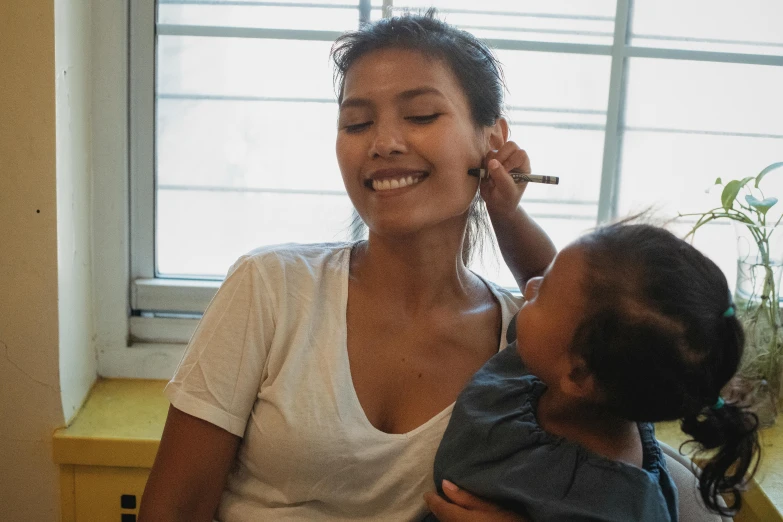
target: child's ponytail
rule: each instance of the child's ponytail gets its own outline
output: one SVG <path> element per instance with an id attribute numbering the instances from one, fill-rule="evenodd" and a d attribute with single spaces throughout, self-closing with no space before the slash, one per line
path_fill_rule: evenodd
<path id="1" fill-rule="evenodd" d="M 700 452 L 708 452 L 711 456 L 705 460 L 699 479 L 699 488 L 701 496 L 707 507 L 725 516 L 733 516 L 741 507 L 742 500 L 740 493 L 742 487 L 754 474 L 759 461 L 760 449 L 758 434 L 758 417 L 753 413 L 749 412 L 734 404 L 725 403 L 719 397 L 716 404 L 681 420 L 681 430 L 694 438 L 690 442 L 699 443 Z M 723 496 L 727 506 L 720 505 L 718 496 Z"/>
<path id="2" fill-rule="evenodd" d="M 581 356 L 605 393 L 605 406 L 619 417 L 639 422 L 656 422 L 679 419 L 683 430 L 696 443 L 705 463 L 699 479 L 700 494 L 707 508 L 724 516 L 732 516 L 742 505 L 740 492 L 756 470 L 759 460 L 758 418 L 739 404 L 725 404 L 719 393 L 738 371 L 745 345 L 743 326 L 738 319 L 728 283 L 721 269 L 697 249 L 665 230 L 648 225 L 619 223 L 600 228 L 582 240 L 590 275 L 585 284 L 585 294 L 592 311 L 576 332 L 572 344 L 575 353 Z"/>

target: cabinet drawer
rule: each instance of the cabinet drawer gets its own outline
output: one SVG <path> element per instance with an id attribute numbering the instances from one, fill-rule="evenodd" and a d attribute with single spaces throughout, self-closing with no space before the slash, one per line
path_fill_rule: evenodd
<path id="1" fill-rule="evenodd" d="M 72 514 L 72 522 L 136 522 L 141 498 L 150 470 L 143 468 L 131 468 L 75 465 L 71 467 L 73 474 L 73 494 L 71 506 L 67 509 L 69 502 L 64 498 L 63 520 L 69 521 L 69 510 Z M 64 497 L 69 493 L 63 490 Z"/>

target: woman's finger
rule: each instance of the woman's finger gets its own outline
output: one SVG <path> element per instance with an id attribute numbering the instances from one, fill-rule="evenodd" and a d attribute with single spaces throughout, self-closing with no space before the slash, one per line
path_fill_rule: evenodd
<path id="1" fill-rule="evenodd" d="M 436 517 L 441 522 L 450 522 L 459 520 L 460 515 L 464 513 L 464 509 L 449 502 L 433 492 L 428 492 L 424 494 L 424 499 L 429 509 Z"/>
<path id="2" fill-rule="evenodd" d="M 440 522 L 531 522 L 527 518 L 509 511 L 503 510 L 466 492 L 462 491 L 462 496 L 458 491 L 456 495 L 471 505 L 473 509 L 450 502 L 433 492 L 425 493 L 424 498 L 430 510 Z"/>
<path id="3" fill-rule="evenodd" d="M 495 505 L 467 492 L 451 482 L 447 480 L 442 480 L 442 488 L 445 494 L 451 502 L 468 510 L 491 511 L 499 511 L 500 509 Z"/>

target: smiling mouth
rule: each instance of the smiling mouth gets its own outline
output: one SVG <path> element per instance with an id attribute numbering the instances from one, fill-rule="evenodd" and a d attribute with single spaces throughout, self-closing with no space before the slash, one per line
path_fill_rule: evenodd
<path id="1" fill-rule="evenodd" d="M 367 179 L 364 183 L 365 187 L 372 189 L 374 191 L 379 192 L 397 189 L 415 185 L 428 176 L 427 174 L 413 176 L 411 175 L 389 178 L 379 179 Z"/>

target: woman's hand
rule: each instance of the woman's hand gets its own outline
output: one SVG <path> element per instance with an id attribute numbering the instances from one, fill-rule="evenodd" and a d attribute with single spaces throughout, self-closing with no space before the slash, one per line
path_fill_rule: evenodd
<path id="1" fill-rule="evenodd" d="M 440 522 L 529 522 L 529 519 L 502 509 L 463 490 L 451 482 L 444 480 L 442 484 L 443 490 L 451 502 L 447 501 L 434 492 L 429 492 L 424 495 L 425 501 L 432 512 Z"/>
<path id="2" fill-rule="evenodd" d="M 489 176 L 481 181 L 480 187 L 481 195 L 485 202 L 489 213 L 494 218 L 503 218 L 515 212 L 528 183 L 516 184 L 509 173 L 513 168 L 527 174 L 532 172 L 529 158 L 526 152 L 513 141 L 507 141 L 496 151 L 490 151 L 485 158 L 485 163 Z"/>

